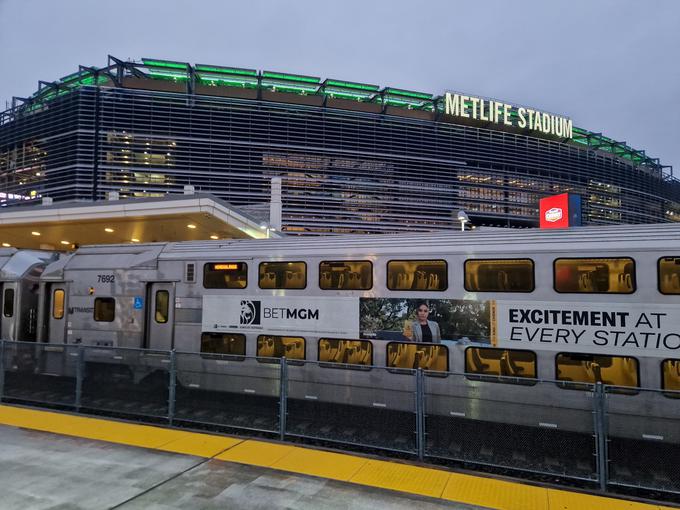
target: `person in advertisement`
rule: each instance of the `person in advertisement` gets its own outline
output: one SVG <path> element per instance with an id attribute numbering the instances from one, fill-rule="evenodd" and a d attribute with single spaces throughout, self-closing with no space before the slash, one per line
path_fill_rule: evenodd
<path id="1" fill-rule="evenodd" d="M 441 334 L 439 324 L 434 321 L 428 320 L 430 310 L 427 302 L 421 301 L 423 302 L 418 303 L 416 310 L 416 320 L 411 322 L 412 340 L 416 342 L 420 342 L 437 343 L 441 342 Z"/>

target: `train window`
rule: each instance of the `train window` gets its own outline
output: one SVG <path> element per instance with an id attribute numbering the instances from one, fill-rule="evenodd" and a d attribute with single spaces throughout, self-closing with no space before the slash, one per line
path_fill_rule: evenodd
<path id="1" fill-rule="evenodd" d="M 387 267 L 387 289 L 394 290 L 431 291 L 442 291 L 446 290 L 448 286 L 447 265 L 446 261 L 442 260 L 393 260 L 388 262 Z"/>
<path id="2" fill-rule="evenodd" d="M 201 353 L 219 354 L 245 356 L 246 348 L 246 338 L 244 334 L 228 333 L 218 333 L 206 332 L 201 334 Z"/>
<path id="3" fill-rule="evenodd" d="M 465 261 L 464 271 L 465 275 L 465 287 L 467 291 L 490 292 L 531 292 L 535 289 L 534 278 L 534 262 L 530 259 L 471 259 Z"/>
<path id="4" fill-rule="evenodd" d="M 53 293 L 52 318 L 57 319 L 62 319 L 64 315 L 65 290 L 61 289 L 55 289 Z"/>
<path id="5" fill-rule="evenodd" d="M 194 283 L 195 281 L 195 264 L 193 263 L 186 263 L 185 266 L 185 279 L 184 281 L 188 283 Z"/>
<path id="6" fill-rule="evenodd" d="M 424 370 L 437 371 L 448 371 L 448 347 L 441 345 L 435 345 L 419 343 L 391 342 L 387 344 L 387 366 L 396 368 L 415 369 L 420 368 Z"/>
<path id="7" fill-rule="evenodd" d="M 281 358 L 285 356 L 288 359 L 305 360 L 305 339 L 301 337 L 275 336 L 260 335 L 257 339 L 257 357 Z"/>
<path id="8" fill-rule="evenodd" d="M 14 289 L 9 288 L 4 290 L 3 309 L 3 315 L 6 317 L 12 317 L 14 310 Z"/>
<path id="9" fill-rule="evenodd" d="M 112 322 L 115 317 L 115 298 L 95 298 L 94 307 L 94 320 L 101 322 Z"/>
<path id="10" fill-rule="evenodd" d="M 634 292 L 636 287 L 635 276 L 635 265 L 632 258 L 575 258 L 573 259 L 555 259 L 554 264 L 554 287 L 557 292 L 564 293 L 612 293 L 625 294 Z"/>
<path id="11" fill-rule="evenodd" d="M 247 264 L 244 262 L 219 262 L 217 263 L 208 263 L 204 264 L 204 271 L 203 282 L 204 288 L 227 289 L 243 289 L 247 287 Z"/>
<path id="12" fill-rule="evenodd" d="M 659 291 L 663 294 L 680 294 L 680 257 L 664 257 L 658 260 L 658 285 Z"/>
<path id="13" fill-rule="evenodd" d="M 667 359 L 662 362 L 662 388 L 668 390 L 680 391 L 680 359 Z M 673 394 L 674 397 L 680 398 L 680 394 Z"/>
<path id="14" fill-rule="evenodd" d="M 465 372 L 469 374 L 476 374 L 497 376 L 527 378 L 532 379 L 536 379 L 536 354 L 530 351 L 489 348 L 468 347 L 465 351 Z"/>
<path id="15" fill-rule="evenodd" d="M 166 290 L 157 290 L 155 298 L 155 321 L 158 323 L 167 323 L 169 314 L 169 292 Z"/>
<path id="16" fill-rule="evenodd" d="M 593 384 L 599 382 L 603 384 L 630 387 L 639 387 L 638 361 L 632 357 L 602 355 L 561 353 L 556 356 L 556 379 L 560 381 L 569 381 Z M 564 387 L 578 389 L 587 389 L 582 386 L 569 384 Z"/>
<path id="17" fill-rule="evenodd" d="M 259 285 L 261 289 L 304 289 L 306 286 L 306 262 L 262 262 L 259 266 Z"/>
<path id="18" fill-rule="evenodd" d="M 322 362 L 361 365 L 368 366 L 372 365 L 372 343 L 369 341 L 351 340 L 335 339 L 322 339 L 319 340 L 319 347 L 318 360 Z"/>
<path id="19" fill-rule="evenodd" d="M 372 263 L 369 261 L 325 261 L 320 263 L 319 268 L 319 287 L 324 290 L 370 290 L 372 287 Z"/>

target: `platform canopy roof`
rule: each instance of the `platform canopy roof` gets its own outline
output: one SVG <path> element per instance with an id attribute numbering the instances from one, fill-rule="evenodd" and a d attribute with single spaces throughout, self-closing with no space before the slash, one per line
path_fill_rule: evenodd
<path id="1" fill-rule="evenodd" d="M 193 240 L 280 237 L 280 233 L 269 228 L 268 224 L 212 195 L 204 194 L 168 195 L 163 197 L 142 199 L 110 200 L 94 202 L 67 202 L 48 205 L 34 205 L 0 210 L 0 244 L 5 247 L 41 249 L 71 250 L 80 245 L 97 244 L 178 241 Z"/>

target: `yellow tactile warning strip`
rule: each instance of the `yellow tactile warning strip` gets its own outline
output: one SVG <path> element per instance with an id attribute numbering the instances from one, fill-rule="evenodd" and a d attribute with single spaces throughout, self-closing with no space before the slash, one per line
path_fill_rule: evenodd
<path id="1" fill-rule="evenodd" d="M 503 510 L 577 510 L 605 508 L 609 510 L 661 510 L 667 507 L 535 486 L 395 462 L 370 459 L 353 455 L 321 451 L 289 445 L 242 439 L 143 425 L 138 425 L 79 416 L 0 405 L 0 424 L 133 446 L 264 467 L 358 484 Z"/>
<path id="2" fill-rule="evenodd" d="M 0 424 L 8 425 L 36 430 L 109 442 L 204 457 L 212 457 L 241 442 L 240 439 L 184 431 L 144 425 L 139 425 L 86 417 L 0 405 Z"/>
<path id="3" fill-rule="evenodd" d="M 407 492 L 432 497 L 441 498 L 450 473 L 446 471 L 405 464 L 375 460 L 368 460 L 356 475 L 349 480 L 350 482 L 393 490 Z"/>

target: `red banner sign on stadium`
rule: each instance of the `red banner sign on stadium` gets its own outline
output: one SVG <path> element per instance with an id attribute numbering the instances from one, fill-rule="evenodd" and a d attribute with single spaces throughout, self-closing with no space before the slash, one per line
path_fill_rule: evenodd
<path id="1" fill-rule="evenodd" d="M 565 193 L 544 198 L 540 200 L 540 228 L 565 228 L 581 225 L 581 197 L 577 195 Z"/>

